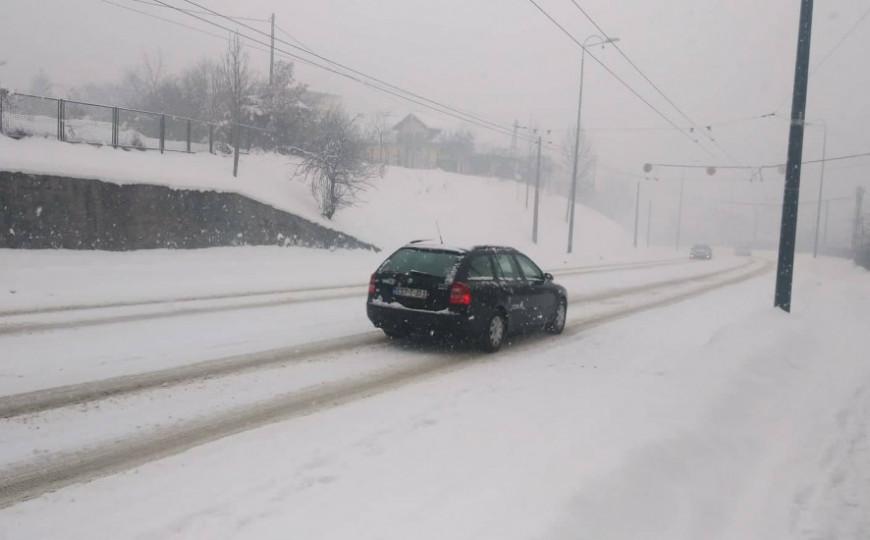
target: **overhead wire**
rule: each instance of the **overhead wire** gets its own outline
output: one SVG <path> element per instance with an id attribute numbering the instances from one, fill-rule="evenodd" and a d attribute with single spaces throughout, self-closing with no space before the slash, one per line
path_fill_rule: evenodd
<path id="1" fill-rule="evenodd" d="M 308 46 L 288 31 L 276 23 L 275 28 L 280 32 L 281 32 L 287 36 L 293 41 L 303 47 L 308 48 Z"/>
<path id="2" fill-rule="evenodd" d="M 122 9 L 168 23 L 218 39 L 226 42 L 226 36 L 213 33 L 203 29 L 174 20 L 128 6 L 117 3 L 111 0 L 99 0 L 103 3 Z M 269 49 L 265 49 L 257 47 L 252 47 L 252 49 L 267 53 Z"/>
<path id="3" fill-rule="evenodd" d="M 813 68 L 811 71 L 816 72 L 830 59 L 847 40 L 860 26 L 870 15 L 870 8 L 868 8 L 843 35 L 837 42 L 821 59 Z"/>
<path id="4" fill-rule="evenodd" d="M 708 139 L 727 157 L 733 161 L 737 162 L 718 142 L 715 138 L 696 122 L 663 91 L 628 55 L 615 41 L 610 41 L 611 45 L 646 82 L 692 126 L 692 128 L 702 133 Z M 577 0 L 569 0 L 573 6 L 583 14 L 603 36 L 606 40 L 611 40 L 609 35 L 588 11 L 581 6 Z"/>
<path id="5" fill-rule="evenodd" d="M 271 20 L 268 18 L 258 18 L 246 16 L 228 16 L 229 18 L 240 21 L 267 22 Z M 151 0 L 128 0 L 137 3 L 154 7 L 167 7 L 162 5 Z M 199 10 L 184 10 L 197 14 L 204 15 L 208 15 L 209 13 L 205 11 Z"/>
<path id="6" fill-rule="evenodd" d="M 751 166 L 747 165 L 712 165 L 690 164 L 666 163 L 648 163 L 652 167 L 675 168 L 698 169 L 696 168 L 713 169 L 733 169 L 748 170 L 771 169 L 785 166 L 785 163 L 768 164 Z M 802 165 L 814 164 L 855 159 L 867 157 L 870 157 L 870 152 L 864 152 L 802 161 Z"/>
<path id="7" fill-rule="evenodd" d="M 328 59 L 306 49 L 281 40 L 281 43 L 319 58 L 336 67 L 322 64 L 281 48 L 274 48 L 277 53 L 340 76 L 411 103 L 480 127 L 506 135 L 513 135 L 512 128 L 478 118 L 473 115 L 400 88 Z M 187 13 L 184 9 L 161 0 L 154 0 L 155 2 L 231 33 L 235 33 L 249 41 L 269 47 L 270 44 L 244 33 L 193 13 Z M 244 24 L 240 25 L 271 38 L 270 35 Z M 218 12 L 205 8 L 214 15 L 228 19 Z M 191 0 L 185 0 L 186 2 L 199 7 L 204 7 Z M 522 134 L 518 134 L 518 138 L 529 139 Z M 393 91 L 390 87 L 398 89 Z"/>
<path id="8" fill-rule="evenodd" d="M 467 117 L 475 124 L 486 124 L 498 131 L 512 134 L 512 128 L 482 118 L 474 114 L 440 102 L 413 92 L 361 71 L 321 55 L 308 48 L 290 43 L 277 37 L 276 41 L 317 58 L 339 68 L 389 88 L 395 91 L 412 97 L 416 100 L 421 100 L 436 106 Z M 228 19 L 228 17 L 193 0 L 183 0 L 184 2 L 205 10 L 216 16 Z M 272 38 L 269 34 L 245 24 L 240 25 L 266 37 Z M 426 107 L 439 112 L 444 112 L 427 105 Z M 158 0 L 161 4 L 166 4 L 162 0 Z"/>
<path id="9" fill-rule="evenodd" d="M 701 144 L 699 140 L 693 137 L 680 126 L 643 96 L 600 59 L 596 56 L 579 40 L 535 0 L 526 0 L 531 4 L 555 26 L 605 70 L 609 74 L 649 108 L 681 134 L 697 145 L 709 154 L 709 150 Z"/>

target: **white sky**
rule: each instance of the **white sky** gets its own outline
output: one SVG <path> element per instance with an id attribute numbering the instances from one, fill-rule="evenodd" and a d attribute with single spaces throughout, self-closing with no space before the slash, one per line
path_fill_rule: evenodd
<path id="1" fill-rule="evenodd" d="M 275 11 L 279 25 L 317 52 L 406 88 L 506 125 L 530 120 L 559 133 L 553 137 L 558 143 L 575 118 L 580 51 L 525 0 L 247 0 L 198 0 L 208 6 L 231 14 L 265 18 Z M 793 0 L 581 0 L 582 4 L 661 88 L 699 124 L 712 124 L 720 145 L 743 164 L 784 161 L 786 151 L 787 123 L 776 119 L 749 121 L 745 119 L 775 110 L 788 114 L 793 73 L 799 1 Z M 159 48 L 173 70 L 206 55 L 219 55 L 225 44 L 220 40 L 114 7 L 99 0 L 4 0 L 0 32 L 0 84 L 25 88 L 35 72 L 42 67 L 60 89 L 88 82 L 117 79 L 126 67 Z M 640 174 L 642 163 L 660 161 L 728 163 L 728 159 L 715 148 L 705 152 L 674 131 L 613 129 L 659 127 L 667 125 L 593 63 L 587 61 L 584 120 L 603 165 L 601 173 L 616 169 Z M 864 126 L 870 115 L 870 73 L 863 55 L 870 45 L 870 23 L 868 19 L 812 77 L 808 118 L 824 118 L 830 127 L 829 156 L 870 150 L 870 139 Z M 353 111 L 392 110 L 398 116 L 416 107 L 380 95 L 370 89 L 305 66 L 298 66 L 297 77 L 314 89 L 340 94 Z M 816 0 L 813 55 L 817 62 L 868 7 L 866 0 Z M 597 54 L 675 122 L 686 124 L 613 50 L 597 50 Z M 580 39 L 595 32 L 590 23 L 566 0 L 538 0 Z M 866 174 L 870 160 L 830 166 L 831 196 L 848 194 L 854 181 Z M 201 27 L 206 25 L 165 9 L 147 7 L 130 0 L 113 1 Z M 819 157 L 821 142 L 820 130 L 809 130 L 805 158 Z M 252 50 L 252 61 L 264 72 L 268 66 L 267 54 Z M 748 173 L 718 174 L 718 180 L 748 177 Z M 493 140 L 493 135 L 478 132 L 479 139 Z M 494 138 L 506 147 L 510 140 Z"/>

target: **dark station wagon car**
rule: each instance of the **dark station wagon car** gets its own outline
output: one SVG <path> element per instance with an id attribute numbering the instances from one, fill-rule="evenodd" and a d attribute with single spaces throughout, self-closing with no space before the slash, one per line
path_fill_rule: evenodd
<path id="1" fill-rule="evenodd" d="M 690 259 L 703 259 L 707 260 L 712 259 L 713 255 L 713 251 L 711 247 L 707 244 L 694 244 L 690 250 Z"/>
<path id="2" fill-rule="evenodd" d="M 367 314 L 372 323 L 391 337 L 398 338 L 414 334 L 445 335 L 473 339 L 485 350 L 492 352 L 500 349 L 507 334 L 541 329 L 557 335 L 564 329 L 567 312 L 567 297 L 565 288 L 553 282 L 553 276 L 544 272 L 528 257 L 511 247 L 479 246 L 468 249 L 418 242 L 406 245 L 388 257 L 371 277 L 367 303 Z"/>

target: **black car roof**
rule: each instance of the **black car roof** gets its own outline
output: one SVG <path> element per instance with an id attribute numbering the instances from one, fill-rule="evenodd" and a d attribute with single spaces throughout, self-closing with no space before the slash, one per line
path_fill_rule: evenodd
<path id="1" fill-rule="evenodd" d="M 500 250 L 504 251 L 517 252 L 516 249 L 508 246 L 486 245 L 479 245 L 468 247 L 451 246 L 427 240 L 420 240 L 411 242 L 402 247 L 439 251 L 445 251 L 463 254 L 482 251 L 493 251 Z"/>

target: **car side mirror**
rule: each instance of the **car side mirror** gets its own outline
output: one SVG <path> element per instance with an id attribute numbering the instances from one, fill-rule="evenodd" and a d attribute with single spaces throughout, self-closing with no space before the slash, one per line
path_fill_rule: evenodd
<path id="1" fill-rule="evenodd" d="M 554 280 L 554 276 L 550 273 L 545 273 L 544 276 L 544 280 L 548 282 L 550 282 Z"/>

